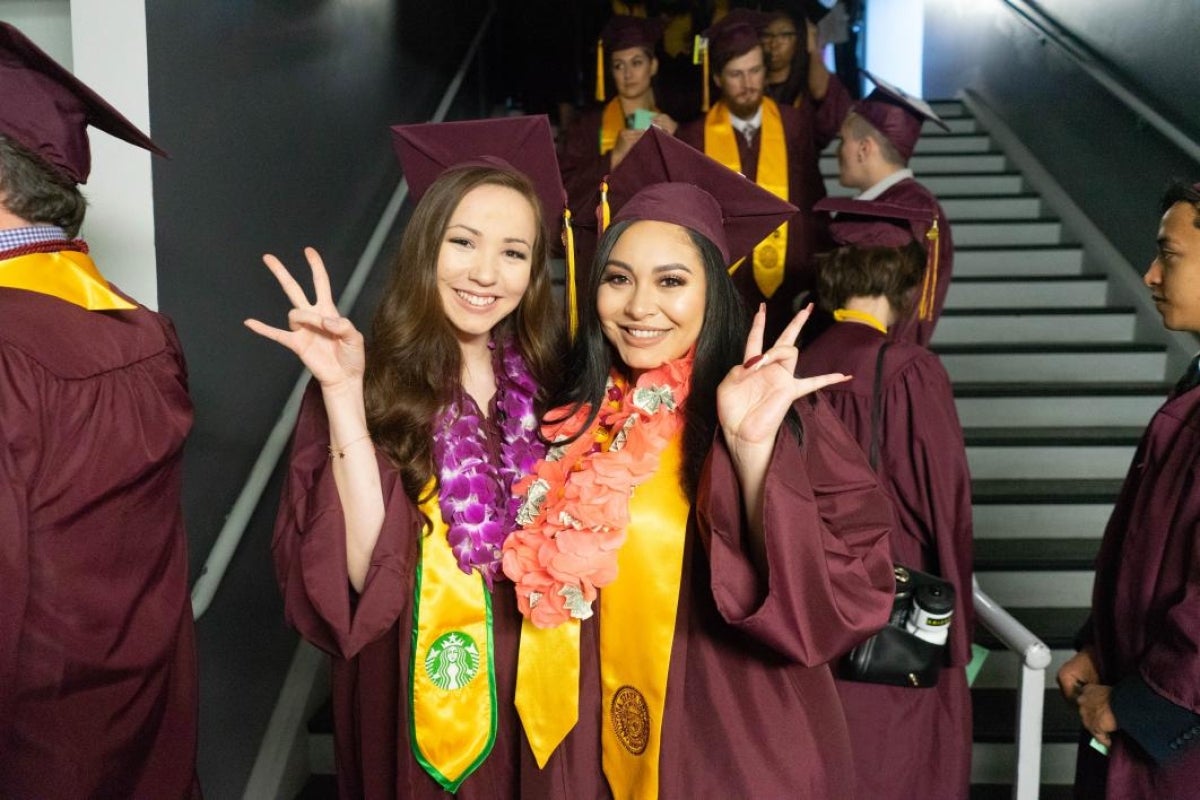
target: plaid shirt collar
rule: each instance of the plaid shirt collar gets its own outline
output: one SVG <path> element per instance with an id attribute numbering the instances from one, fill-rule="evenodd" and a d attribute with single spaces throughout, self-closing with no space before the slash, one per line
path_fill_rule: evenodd
<path id="1" fill-rule="evenodd" d="M 30 245 L 58 241 L 67 242 L 69 240 L 65 232 L 56 226 L 46 225 L 31 226 L 11 229 L 0 230 L 0 252 L 11 250 Z"/>

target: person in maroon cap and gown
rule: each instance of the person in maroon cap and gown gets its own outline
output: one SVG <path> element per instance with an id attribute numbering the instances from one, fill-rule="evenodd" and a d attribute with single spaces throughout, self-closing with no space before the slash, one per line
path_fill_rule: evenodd
<path id="1" fill-rule="evenodd" d="M 812 205 L 827 193 L 819 168 L 819 154 L 836 135 L 853 99 L 817 57 L 810 59 L 807 87 L 812 100 L 797 107 L 779 104 L 765 96 L 765 71 L 763 50 L 759 36 L 766 18 L 757 13 L 735 8 L 708 31 L 707 56 L 712 78 L 721 95 L 703 117 L 680 127 L 678 138 L 799 208 L 799 213 L 755 249 L 746 266 L 736 272 L 734 281 L 751 309 L 766 301 L 768 310 L 768 338 L 772 340 L 791 317 L 796 303 L 814 287 L 811 257 L 830 246 L 824 221 L 812 214 Z"/>
<path id="2" fill-rule="evenodd" d="M 765 311 L 760 308 L 748 333 L 728 267 L 791 213 L 794 208 L 656 130 L 638 142 L 612 181 L 633 184 L 600 244 L 557 409 L 544 416 L 542 431 L 553 447 L 522 485 L 521 526 L 505 543 L 504 570 L 515 583 L 523 615 L 516 701 L 526 738 L 520 779 L 524 798 L 852 798 L 851 748 L 828 661 L 883 625 L 891 609 L 893 580 L 886 542 L 894 520 L 891 506 L 854 441 L 815 391 L 847 376 L 794 377 L 797 337 L 808 312 L 797 315 L 774 344 L 764 351 Z M 690 181 L 641 185 L 657 173 L 638 162 L 656 155 L 673 148 L 691 162 Z M 715 196 L 699 187 L 736 186 Z"/>
<path id="3" fill-rule="evenodd" d="M 673 135 L 677 127 L 673 117 L 659 109 L 653 82 L 660 66 L 656 50 L 664 28 L 660 20 L 615 14 L 606 23 L 597 45 L 601 60 L 609 71 L 616 94 L 605 104 L 604 73 L 599 73 L 595 100 L 604 104 L 583 111 L 566 131 L 559 157 L 559 164 L 575 228 L 576 257 L 579 264 L 590 265 L 597 236 L 596 209 L 599 203 L 601 182 L 621 161 L 651 123 Z M 577 272 L 577 285 L 586 285 L 586 273 Z"/>
<path id="4" fill-rule="evenodd" d="M 146 149 L 161 152 L 144 134 L 11 26 L 0 22 L 0 254 L 0 571 L 0 798 L 196 798 L 197 674 L 181 497 L 182 451 L 193 420 L 183 356 L 171 322 L 113 288 L 99 273 L 78 233 L 86 207 L 79 188 L 90 172 L 87 126 L 92 125 Z"/>
<path id="5" fill-rule="evenodd" d="M 1083 727 L 1077 761 L 1075 797 L 1117 800 L 1183 800 L 1196 797 L 1200 781 L 1200 599 L 1200 359 L 1196 357 L 1149 425 L 1140 443 L 1106 529 L 1097 561 L 1091 616 L 1079 636 L 1080 652 L 1060 669 L 1057 680 L 1065 697 L 1078 706 Z M 1200 184 L 1172 186 L 1164 196 L 1156 256 L 1144 278 L 1167 329 L 1200 333 Z M 1107 747 L 1107 755 L 1090 745 Z"/>
<path id="6" fill-rule="evenodd" d="M 855 381 L 829 386 L 821 393 L 873 462 L 878 475 L 894 501 L 900 523 L 889 538 L 893 561 L 940 577 L 952 584 L 956 598 L 943 665 L 935 687 L 911 688 L 845 680 L 837 682 L 852 740 L 858 797 L 876 800 L 919 798 L 965 798 L 969 791 L 972 738 L 972 706 L 964 668 L 970 659 L 973 628 L 972 583 L 972 513 L 969 470 L 949 377 L 935 354 L 912 342 L 888 340 L 888 327 L 906 316 L 914 288 L 920 283 L 926 260 L 923 246 L 913 241 L 909 221 L 858 217 L 850 224 L 841 214 L 831 231 L 843 247 L 817 258 L 819 295 L 837 321 L 805 348 L 799 375 L 813 375 L 835 370 L 855 375 Z"/>
<path id="7" fill-rule="evenodd" d="M 552 293 L 546 249 L 556 222 L 543 223 L 541 207 L 561 207 L 562 197 L 548 121 L 544 116 L 394 127 L 397 150 L 417 205 L 404 234 L 392 279 L 376 313 L 370 344 L 337 310 L 323 264 L 315 251 L 307 250 L 317 296 L 311 303 L 277 258 L 264 257 L 292 304 L 287 332 L 250 319 L 248 327 L 298 354 L 315 378 L 299 413 L 272 546 L 287 619 L 305 638 L 332 656 L 332 702 L 339 797 L 379 800 L 421 800 L 450 797 L 508 800 L 517 792 L 518 739 L 512 703 L 519 614 L 499 572 L 499 550 L 516 510 L 509 487 L 545 450 L 536 437 L 537 404 L 557 369 L 561 326 Z"/>
<path id="8" fill-rule="evenodd" d="M 889 330 L 889 339 L 928 345 L 942 311 L 952 277 L 954 248 L 949 222 L 933 193 L 916 179 L 908 165 L 925 119 L 946 127 L 929 105 L 863 71 L 877 86 L 866 99 L 857 103 L 842 124 L 838 151 L 839 181 L 844 186 L 859 190 L 856 199 L 928 209 L 936 216 L 936 249 L 931 251 L 922 281 L 913 291 L 915 299 L 906 315 Z"/>

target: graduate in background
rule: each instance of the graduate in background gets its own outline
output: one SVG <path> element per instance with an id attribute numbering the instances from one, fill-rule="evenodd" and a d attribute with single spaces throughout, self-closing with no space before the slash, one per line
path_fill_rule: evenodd
<path id="1" fill-rule="evenodd" d="M 89 125 L 161 155 L 154 142 L 10 25 L 0 22 L 0 369 L 0 796 L 7 798 L 196 798 L 197 674 L 181 496 L 182 453 L 193 418 L 183 357 L 172 323 L 123 294 L 104 279 L 78 235 L 87 204 L 78 188 L 90 175 Z"/>
<path id="2" fill-rule="evenodd" d="M 596 208 L 599 204 L 601 182 L 621 161 L 650 125 L 654 125 L 673 135 L 677 126 L 673 118 L 658 108 L 654 80 L 659 68 L 657 49 L 664 28 L 660 20 L 614 14 L 607 22 L 597 43 L 598 77 L 595 100 L 602 104 L 581 113 L 566 133 L 560 154 L 559 165 L 576 229 L 576 246 L 579 264 L 585 267 L 576 275 L 579 285 L 585 285 L 597 234 Z M 615 93 L 605 103 L 608 82 L 615 88 Z M 612 80 L 604 82 L 606 73 Z"/>
<path id="3" fill-rule="evenodd" d="M 891 608 L 893 580 L 887 545 L 893 510 L 854 441 L 814 392 L 845 375 L 795 379 L 796 339 L 807 313 L 796 316 L 774 343 L 763 339 L 765 313 L 760 307 L 749 332 L 728 269 L 795 208 L 656 129 L 650 130 L 612 176 L 613 223 L 600 242 L 557 408 L 543 417 L 542 431 L 552 448 L 522 485 L 521 527 L 505 542 L 504 571 L 516 584 L 518 607 L 527 618 L 522 628 L 516 702 L 529 748 L 522 748 L 522 796 L 541 800 L 673 798 L 847 798 L 853 791 L 852 761 L 841 707 L 827 662 L 884 624 Z"/>
<path id="4" fill-rule="evenodd" d="M 817 257 L 819 296 L 837 322 L 805 348 L 798 373 L 805 377 L 835 370 L 855 375 L 855 381 L 829 386 L 821 393 L 870 458 L 881 482 L 895 503 L 899 523 L 889 538 L 894 562 L 940 577 L 953 585 L 956 600 L 943 662 L 935 687 L 911 688 L 845 680 L 837 681 L 853 744 L 858 797 L 879 800 L 918 798 L 966 798 L 969 788 L 972 736 L 972 706 L 964 669 L 970 659 L 974 622 L 972 599 L 972 513 L 970 473 L 949 377 L 935 354 L 909 341 L 889 341 L 888 329 L 907 316 L 926 265 L 926 234 L 934 219 L 928 208 L 826 197 L 815 208 L 839 212 L 829 228 L 840 248 Z"/>
<path id="5" fill-rule="evenodd" d="M 765 65 L 760 35 L 766 20 L 762 13 L 735 8 L 706 32 L 707 45 L 703 48 L 714 87 L 720 93 L 703 117 L 679 128 L 678 138 L 798 208 L 800 212 L 770 234 L 747 258 L 746 267 L 735 272 L 734 280 L 751 311 L 763 302 L 767 302 L 768 340 L 772 342 L 794 313 L 794 305 L 813 288 L 812 255 L 830 246 L 824 220 L 814 217 L 811 205 L 826 194 L 819 168 L 819 152 L 834 138 L 852 102 L 841 82 L 818 62 L 812 62 L 808 78 L 812 101 L 799 108 L 778 104 L 765 95 Z"/>
<path id="6" fill-rule="evenodd" d="M 925 209 L 936 218 L 936 225 L 928 229 L 929 258 L 920 284 L 913 289 L 913 300 L 907 313 L 890 328 L 889 338 L 928 346 L 943 308 L 952 276 L 954 250 L 950 226 L 935 196 L 915 178 L 908 165 L 923 125 L 928 120 L 946 129 L 945 124 L 924 101 L 914 97 L 863 71 L 877 86 L 866 99 L 857 103 L 842 124 L 838 151 L 839 181 L 844 186 L 858 190 L 856 200 L 875 201 Z"/>
<path id="7" fill-rule="evenodd" d="M 1091 618 L 1079 634 L 1080 651 L 1058 671 L 1058 684 L 1065 698 L 1078 706 L 1082 726 L 1076 776 L 1076 797 L 1118 800 L 1182 800 L 1196 797 L 1200 781 L 1200 590 L 1200 356 L 1192 360 L 1176 387 L 1148 424 L 1109 521 L 1097 559 Z M 1156 255 L 1143 278 L 1168 330 L 1200 333 L 1200 184 L 1177 183 L 1164 194 Z"/>
<path id="8" fill-rule="evenodd" d="M 548 121 L 541 116 L 394 127 L 394 143 L 417 205 L 404 233 L 392 279 L 376 313 L 370 343 L 338 312 L 320 256 L 307 250 L 316 291 L 313 302 L 275 257 L 263 258 L 292 302 L 288 331 L 247 320 L 250 329 L 295 351 L 314 376 L 297 421 L 272 547 L 287 618 L 305 638 L 332 656 L 332 700 L 339 797 L 375 800 L 424 800 L 449 796 L 509 800 L 517 794 L 517 720 L 512 708 L 519 616 L 499 568 L 500 546 L 513 524 L 512 485 L 545 450 L 537 438 L 537 413 L 559 365 L 561 319 L 552 298 L 547 253 L 550 236 L 558 237 L 563 198 Z"/>

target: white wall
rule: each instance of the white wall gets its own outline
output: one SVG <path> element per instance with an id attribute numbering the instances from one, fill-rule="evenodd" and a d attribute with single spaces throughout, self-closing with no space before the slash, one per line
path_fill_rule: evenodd
<path id="1" fill-rule="evenodd" d="M 69 68 L 144 131 L 150 133 L 144 0 L 0 0 L 0 18 L 17 26 L 47 52 Z M 152 309 L 157 307 L 157 279 L 154 235 L 153 192 L 150 154 L 91 128 L 92 172 L 83 190 L 90 204 L 82 231 L 99 269 L 108 279 Z"/>
<path id="2" fill-rule="evenodd" d="M 918 97 L 923 96 L 922 88 L 924 23 L 924 0 L 875 0 L 866 4 L 865 35 L 865 66 L 868 71 Z"/>

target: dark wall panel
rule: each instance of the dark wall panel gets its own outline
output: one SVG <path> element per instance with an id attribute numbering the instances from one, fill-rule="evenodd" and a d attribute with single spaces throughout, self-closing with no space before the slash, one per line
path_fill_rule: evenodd
<path id="1" fill-rule="evenodd" d="M 1138 269 L 1150 259 L 1158 217 L 1157 200 L 1166 181 L 1173 176 L 1200 178 L 1200 167 L 1108 92 L 1052 43 L 1045 40 L 1000 0 L 926 0 L 925 95 L 933 97 L 951 96 L 961 89 L 971 89 L 987 102 L 1005 121 L 1130 262 Z M 1194 74 L 1194 18 L 1186 25 L 1167 4 L 1156 3 L 1154 15 L 1143 5 L 1110 0 L 1082 5 L 1061 0 L 1041 3 L 1044 9 L 1117 64 L 1125 81 L 1137 88 L 1152 86 L 1157 92 L 1145 91 L 1144 99 L 1196 138 L 1200 125 L 1190 126 L 1198 111 Z M 1174 18 L 1175 28 L 1164 29 L 1164 21 Z"/>

